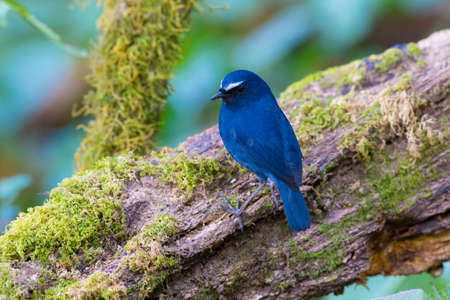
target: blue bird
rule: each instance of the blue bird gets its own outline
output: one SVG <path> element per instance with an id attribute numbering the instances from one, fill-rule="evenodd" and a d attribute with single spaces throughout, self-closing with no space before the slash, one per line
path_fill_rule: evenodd
<path id="1" fill-rule="evenodd" d="M 307 206 L 299 187 L 302 182 L 302 154 L 294 132 L 289 122 L 280 108 L 268 85 L 257 74 L 244 70 L 237 70 L 226 75 L 221 82 L 219 90 L 211 99 L 223 98 L 219 121 L 219 132 L 225 146 L 233 158 L 244 167 L 257 175 L 260 184 L 240 208 L 238 200 L 236 207 L 232 207 L 226 198 L 221 195 L 228 207 L 223 206 L 226 211 L 237 216 L 241 230 L 243 229 L 241 217 L 241 213 L 265 184 L 269 185 L 275 205 L 279 205 L 273 191 L 273 184 L 277 185 L 284 205 L 284 209 L 289 226 L 295 232 L 306 229 L 310 226 L 310 218 Z"/>

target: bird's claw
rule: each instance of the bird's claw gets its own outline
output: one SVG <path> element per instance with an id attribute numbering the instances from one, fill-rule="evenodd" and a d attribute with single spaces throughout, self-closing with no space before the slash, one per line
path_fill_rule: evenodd
<path id="1" fill-rule="evenodd" d="M 271 188 L 270 189 L 272 196 L 272 201 L 274 204 L 276 209 L 277 207 L 278 209 L 279 203 L 274 192 L 273 187 L 275 183 L 272 181 L 270 179 L 267 185 Z"/>
<path id="2" fill-rule="evenodd" d="M 223 194 L 221 191 L 220 195 L 222 199 L 223 199 L 227 206 L 223 205 L 222 203 L 220 204 L 224 210 L 231 214 L 231 215 L 235 215 L 238 219 L 240 230 L 243 231 L 243 227 L 242 220 L 241 216 L 240 216 L 243 210 L 239 208 L 239 201 L 236 201 L 236 207 L 233 207 Z"/>

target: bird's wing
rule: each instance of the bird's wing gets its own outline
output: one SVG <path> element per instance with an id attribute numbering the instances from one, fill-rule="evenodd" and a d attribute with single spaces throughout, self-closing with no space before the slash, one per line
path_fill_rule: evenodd
<path id="1" fill-rule="evenodd" d="M 302 155 L 296 138 L 291 126 L 281 110 L 277 107 L 277 111 L 269 111 L 262 114 L 264 122 L 248 122 L 246 128 L 242 128 L 236 135 L 236 145 L 239 151 L 245 153 L 245 160 L 250 160 L 246 164 L 252 164 L 262 171 L 266 173 L 266 176 L 273 175 L 292 187 L 301 185 L 302 164 L 301 166 Z"/>

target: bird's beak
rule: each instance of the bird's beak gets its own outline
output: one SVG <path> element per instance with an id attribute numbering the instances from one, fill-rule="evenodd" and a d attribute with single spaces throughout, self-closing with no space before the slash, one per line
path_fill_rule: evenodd
<path id="1" fill-rule="evenodd" d="M 224 93 L 223 92 L 219 90 L 219 91 L 210 98 L 210 100 L 213 100 L 224 97 Z"/>

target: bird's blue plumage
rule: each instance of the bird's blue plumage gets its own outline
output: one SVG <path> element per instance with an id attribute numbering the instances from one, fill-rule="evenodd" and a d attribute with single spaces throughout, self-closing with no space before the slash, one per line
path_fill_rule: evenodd
<path id="1" fill-rule="evenodd" d="M 292 188 L 288 186 L 282 181 L 278 180 L 276 183 L 283 201 L 285 213 L 288 221 L 289 227 L 294 231 L 298 231 L 306 229 L 310 226 L 310 218 L 307 207 L 302 194 L 298 188 Z"/>
<path id="2" fill-rule="evenodd" d="M 221 97 L 223 101 L 220 113 L 219 129 L 224 145 L 234 159 L 246 168 L 253 172 L 263 181 L 269 179 L 276 183 L 283 201 L 286 215 L 290 228 L 295 231 L 303 230 L 310 226 L 310 219 L 307 207 L 299 188 L 302 178 L 302 154 L 297 139 L 289 122 L 279 107 L 269 87 L 260 77 L 249 71 L 239 70 L 229 74 L 223 79 L 218 93 L 215 98 Z"/>

